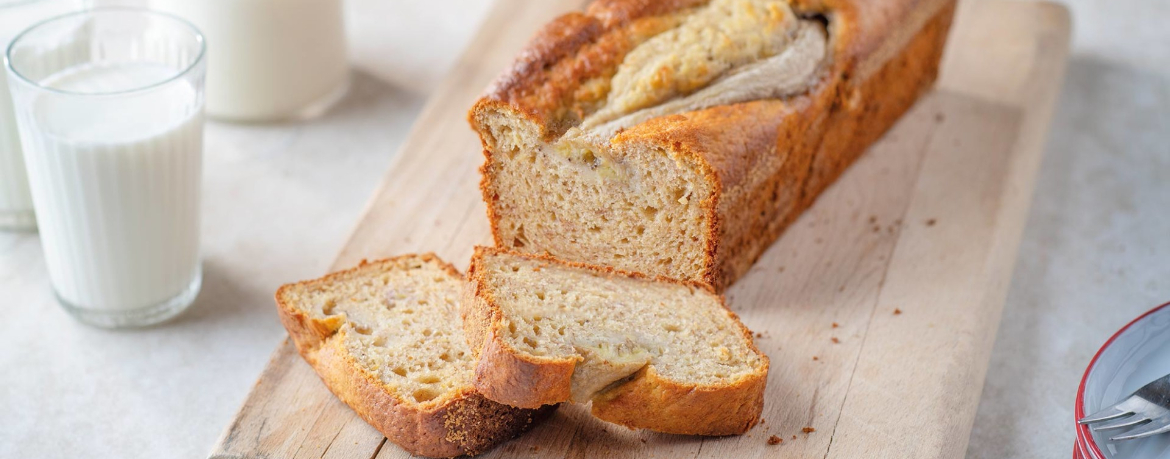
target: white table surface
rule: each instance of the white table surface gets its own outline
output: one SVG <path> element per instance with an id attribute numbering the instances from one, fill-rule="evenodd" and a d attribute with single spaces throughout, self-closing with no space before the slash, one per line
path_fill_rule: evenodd
<path id="1" fill-rule="evenodd" d="M 352 93 L 330 114 L 311 122 L 260 127 L 210 123 L 206 132 L 204 220 L 205 285 L 193 309 L 168 324 L 143 330 L 110 332 L 79 325 L 54 303 L 36 234 L 0 234 L 0 458 L 203 458 L 237 410 L 284 333 L 273 312 L 270 296 L 279 283 L 321 275 L 340 247 L 433 86 L 458 55 L 488 9 L 491 0 L 350 0 L 350 32 L 356 69 Z M 1067 0 L 1074 13 L 1074 48 L 969 449 L 971 459 L 1068 457 L 1072 447 L 1071 409 L 1079 376 L 1095 350 L 1115 330 L 1145 310 L 1170 299 L 1170 24 L 1170 2 L 1159 0 Z M 452 129 L 467 129 L 462 119 L 451 121 Z"/>

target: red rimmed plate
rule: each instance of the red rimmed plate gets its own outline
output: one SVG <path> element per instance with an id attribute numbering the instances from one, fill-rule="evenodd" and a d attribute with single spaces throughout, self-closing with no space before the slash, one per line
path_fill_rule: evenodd
<path id="1" fill-rule="evenodd" d="M 1147 383 L 1170 373 L 1170 303 L 1166 303 L 1144 314 L 1122 328 L 1107 341 L 1092 359 L 1083 377 L 1078 390 L 1073 421 L 1119 401 Z M 1073 455 L 1074 459 L 1145 459 L 1170 458 L 1170 435 L 1160 435 L 1144 439 L 1118 442 L 1110 442 L 1105 434 L 1095 433 L 1086 426 L 1077 424 L 1076 428 L 1077 438 Z"/>

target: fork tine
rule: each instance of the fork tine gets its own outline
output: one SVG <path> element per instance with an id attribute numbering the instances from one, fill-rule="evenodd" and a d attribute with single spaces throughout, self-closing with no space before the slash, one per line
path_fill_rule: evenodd
<path id="1" fill-rule="evenodd" d="M 1132 410 L 1119 409 L 1120 403 L 1119 404 L 1100 410 L 1077 421 L 1080 424 L 1090 424 L 1098 422 L 1110 420 L 1133 414 Z"/>
<path id="2" fill-rule="evenodd" d="M 1096 431 L 1100 431 L 1118 429 L 1132 427 L 1148 422 L 1150 419 L 1146 414 L 1136 414 L 1132 416 L 1119 419 L 1104 423 L 1091 426 L 1092 430 Z"/>
<path id="3" fill-rule="evenodd" d="M 1115 441 L 1135 439 L 1163 433 L 1170 432 L 1170 416 L 1163 416 L 1147 424 L 1125 433 L 1110 438 L 1110 440 Z"/>
<path id="4" fill-rule="evenodd" d="M 1082 424 L 1088 424 L 1123 417 L 1135 413 L 1142 412 L 1150 403 L 1135 395 L 1132 395 L 1111 406 L 1100 410 L 1077 421 Z"/>

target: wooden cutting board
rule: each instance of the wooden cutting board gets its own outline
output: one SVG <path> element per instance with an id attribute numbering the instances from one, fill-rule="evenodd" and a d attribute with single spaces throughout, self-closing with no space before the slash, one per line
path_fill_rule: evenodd
<path id="1" fill-rule="evenodd" d="M 956 458 L 964 456 L 1010 279 L 1068 50 L 1070 21 L 1066 10 L 1053 4 L 988 0 L 961 5 L 937 90 L 922 101 L 808 210 L 727 294 L 730 305 L 758 335 L 757 344 L 772 360 L 762 424 L 739 437 L 703 438 L 632 431 L 592 419 L 582 406 L 567 406 L 530 433 L 490 451 L 484 457 L 631 457 Z M 465 269 L 474 245 L 491 243 L 485 213 L 477 187 L 481 145 L 465 123 L 465 110 L 536 29 L 552 17 L 583 5 L 583 0 L 499 0 L 477 37 L 428 104 L 334 266 L 350 267 L 362 259 L 429 250 Z M 410 456 L 384 438 L 333 397 L 287 340 L 276 352 L 249 397 L 210 456 L 214 458 L 394 458 Z M 766 445 L 773 434 L 784 441 L 778 445 Z"/>

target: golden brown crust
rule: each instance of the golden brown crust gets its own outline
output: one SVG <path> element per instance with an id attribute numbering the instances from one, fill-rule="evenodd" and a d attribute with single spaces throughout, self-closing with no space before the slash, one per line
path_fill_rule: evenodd
<path id="1" fill-rule="evenodd" d="M 800 208 L 804 209 L 874 142 L 884 134 L 916 100 L 932 86 L 937 76 L 939 63 L 953 17 L 955 2 L 948 2 L 924 25 L 900 51 L 864 80 L 853 80 L 838 92 L 826 123 L 827 129 L 818 147 Z"/>
<path id="2" fill-rule="evenodd" d="M 911 41 L 927 23 L 945 10 L 955 5 L 955 0 L 791 0 L 794 10 L 808 13 L 817 13 L 829 17 L 834 26 L 832 31 L 837 69 L 835 73 L 842 76 L 844 80 L 862 83 L 874 72 L 883 67 Z"/>
<path id="3" fill-rule="evenodd" d="M 651 367 L 638 372 L 629 382 L 609 391 L 593 400 L 592 414 L 601 419 L 632 428 L 644 428 L 666 433 L 694 435 L 735 435 L 745 433 L 758 423 L 764 400 L 764 392 L 767 376 L 766 372 L 754 374 L 736 383 L 718 387 L 696 387 L 681 385 L 657 375 Z"/>
<path id="4" fill-rule="evenodd" d="M 470 386 L 446 397 L 446 401 L 423 407 L 403 401 L 381 382 L 378 377 L 363 369 L 345 346 L 345 329 L 340 328 L 344 320 L 337 318 L 321 320 L 310 317 L 286 301 L 286 293 L 295 287 L 329 282 L 363 268 L 368 264 L 364 259 L 358 267 L 328 275 L 319 279 L 281 286 L 275 295 L 279 316 L 302 357 L 313 367 L 331 392 L 348 405 L 363 419 L 396 444 L 413 454 L 431 457 L 449 457 L 478 454 L 523 432 L 534 422 L 554 410 L 555 406 L 534 410 L 515 408 L 487 400 Z M 423 261 L 440 263 L 452 276 L 461 276 L 454 267 L 429 254 L 410 255 L 372 263 L 389 263 L 405 257 L 416 257 Z"/>
<path id="5" fill-rule="evenodd" d="M 905 112 L 933 84 L 955 6 L 955 0 L 790 0 L 798 14 L 820 14 L 830 21 L 831 61 L 810 93 L 785 100 L 763 100 L 717 107 L 655 119 L 629 129 L 610 142 L 617 151 L 625 145 L 653 145 L 668 152 L 693 158 L 715 189 L 714 197 L 704 204 L 708 219 L 705 270 L 689 280 L 704 281 L 721 291 L 741 276 L 797 216 Z M 563 35 L 537 34 L 522 57 L 472 108 L 469 117 L 485 145 L 482 187 L 496 244 L 501 245 L 495 190 L 487 167 L 494 159 L 487 127 L 489 114 L 497 112 L 528 118 L 546 141 L 557 137 L 577 121 L 582 101 L 573 96 L 586 80 L 611 74 L 637 40 L 603 40 L 607 37 L 627 36 L 635 23 L 651 24 L 674 12 L 706 2 L 687 1 L 655 2 L 647 0 L 598 0 L 585 13 L 558 20 Z M 523 62 L 542 62 L 540 66 L 519 64 Z"/>
<path id="6" fill-rule="evenodd" d="M 638 19 L 666 14 L 706 4 L 708 0 L 596 0 L 588 6 L 587 11 L 588 15 L 598 19 L 604 27 L 610 28 L 630 23 Z"/>
<path id="7" fill-rule="evenodd" d="M 570 400 L 570 379 L 577 363 L 574 358 L 539 358 L 517 352 L 501 338 L 506 327 L 500 308 L 486 282 L 481 266 L 484 255 L 505 254 L 592 271 L 601 274 L 631 277 L 699 288 L 714 293 L 709 285 L 622 271 L 617 269 L 561 260 L 544 255 L 525 254 L 498 248 L 476 247 L 468 272 L 465 298 L 462 303 L 465 334 L 478 360 L 475 383 L 477 389 L 487 397 L 510 405 L 525 407 Z M 643 369 L 626 381 L 593 400 L 593 413 L 601 419 L 633 428 L 643 428 L 668 433 L 700 435 L 728 435 L 744 433 L 757 423 L 763 406 L 763 397 L 769 366 L 768 358 L 760 352 L 753 342 L 751 332 L 731 313 L 753 352 L 762 356 L 763 364 L 759 371 L 727 383 L 701 386 L 680 384 L 660 376 L 650 367 Z M 726 307 L 723 298 L 719 296 L 720 303 Z"/>

